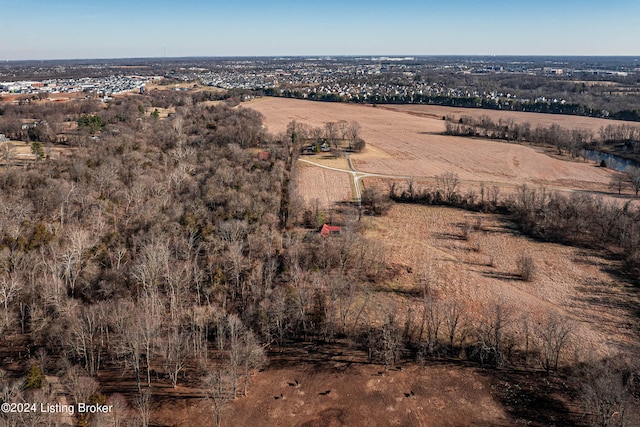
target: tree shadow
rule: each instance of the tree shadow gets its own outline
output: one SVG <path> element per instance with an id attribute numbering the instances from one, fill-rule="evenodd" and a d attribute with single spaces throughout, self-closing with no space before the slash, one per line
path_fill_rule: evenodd
<path id="1" fill-rule="evenodd" d="M 435 239 L 444 240 L 451 240 L 462 241 L 467 240 L 462 236 L 454 233 L 440 232 L 433 232 L 432 235 Z"/>
<path id="2" fill-rule="evenodd" d="M 505 272 L 481 272 L 482 275 L 489 278 L 505 281 L 524 281 L 522 277 L 518 274 Z"/>
<path id="3" fill-rule="evenodd" d="M 526 371 L 503 369 L 490 376 L 492 381 L 492 394 L 496 400 L 500 402 L 513 419 L 518 423 L 522 421 L 523 425 L 538 426 L 564 425 L 579 426 L 586 425 L 582 412 L 577 407 L 573 401 L 577 392 L 567 384 L 567 379 L 560 375 L 556 376 L 549 376 L 541 371 Z"/>
<path id="4" fill-rule="evenodd" d="M 578 252 L 572 261 L 578 264 L 597 268 L 611 278 L 612 282 L 593 279 L 586 280 L 576 288 L 578 292 L 574 297 L 577 302 L 585 303 L 590 306 L 599 308 L 603 314 L 596 319 L 592 316 L 587 321 L 592 322 L 596 321 L 601 328 L 616 330 L 627 338 L 629 345 L 640 347 L 637 340 L 640 336 L 640 291 L 638 277 L 629 272 L 623 267 L 624 259 L 619 255 L 606 251 L 597 251 L 583 250 Z M 628 315 L 627 321 L 621 318 L 607 315 L 612 310 L 617 310 Z"/>

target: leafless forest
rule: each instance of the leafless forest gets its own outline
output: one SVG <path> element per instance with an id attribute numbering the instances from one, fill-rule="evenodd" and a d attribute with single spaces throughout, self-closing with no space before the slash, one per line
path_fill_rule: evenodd
<path id="1" fill-rule="evenodd" d="M 403 312 L 384 311 L 374 304 L 383 284 L 398 273 L 388 261 L 383 246 L 361 234 L 363 215 L 383 215 L 392 202 L 435 204 L 503 215 L 524 233 L 537 239 L 606 250 L 619 260 L 625 280 L 637 284 L 640 240 L 639 213 L 632 205 L 603 204 L 588 196 L 563 197 L 522 187 L 514 198 L 503 199 L 487 185 L 486 194 L 462 195 L 455 174 L 440 174 L 433 189 L 391 187 L 389 191 L 366 190 L 361 208 L 346 203 L 331 212 L 301 202 L 295 187 L 296 157 L 310 138 L 336 146 L 339 138 L 364 148 L 356 123 L 345 124 L 341 138 L 338 123 L 316 129 L 291 122 L 286 133 L 275 135 L 265 132 L 262 115 L 233 100 L 211 105 L 206 96 L 159 90 L 145 94 L 121 96 L 103 104 L 90 99 L 56 103 L 40 101 L 2 107 L 0 130 L 11 139 L 28 143 L 32 154 L 21 158 L 10 143 L 1 142 L 0 173 L 0 401 L 12 403 L 93 402 L 118 408 L 106 414 L 75 414 L 70 418 L 53 413 L 0 413 L 1 426 L 39 425 L 132 426 L 163 425 L 154 415 L 161 397 L 204 401 L 216 425 L 226 424 L 223 411 L 237 399 L 250 399 L 251 382 L 279 355 L 292 353 L 293 364 L 326 351 L 353 352 L 360 363 L 377 365 L 380 377 L 404 364 L 423 367 L 434 361 L 474 367 L 494 376 L 525 374 L 531 390 L 498 394 L 504 405 L 518 407 L 516 419 L 543 426 L 537 412 L 551 411 L 561 425 L 637 426 L 640 385 L 637 342 L 629 343 L 626 352 L 589 363 L 576 362 L 569 345 L 579 341 L 571 321 L 554 315 L 530 320 L 506 306 L 472 307 L 434 293 L 427 275 L 421 276 L 411 294 L 413 305 Z M 554 412 L 544 394 L 550 379 L 571 406 Z M 539 268 L 525 254 L 518 261 L 518 277 L 530 282 Z M 325 238 L 316 231 L 329 222 L 342 225 L 341 234 Z M 450 124 L 449 131 L 462 132 L 478 123 Z M 474 233 L 473 224 L 467 224 L 466 233 Z M 517 132 L 506 125 L 503 132 Z"/>

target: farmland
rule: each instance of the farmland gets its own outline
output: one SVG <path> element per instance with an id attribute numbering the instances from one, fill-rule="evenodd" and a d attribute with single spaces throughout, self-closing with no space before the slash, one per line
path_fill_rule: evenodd
<path id="1" fill-rule="evenodd" d="M 354 120 L 362 125 L 361 135 L 367 141 L 367 148 L 362 152 L 351 156 L 358 171 L 377 174 L 411 176 L 416 179 L 432 178 L 445 172 L 456 173 L 463 183 L 476 185 L 482 182 L 508 188 L 524 184 L 557 189 L 578 189 L 592 191 L 605 191 L 612 175 L 611 171 L 595 167 L 594 163 L 555 158 L 546 154 L 542 148 L 485 140 L 446 136 L 441 134 L 445 129 L 443 114 L 461 114 L 461 110 L 435 106 L 408 106 L 378 107 L 344 104 L 309 102 L 297 100 L 273 98 L 263 98 L 252 102 L 247 105 L 265 115 L 267 128 L 273 132 L 283 132 L 290 121 L 294 120 L 316 126 L 323 126 L 327 121 Z M 612 122 L 604 120 L 580 117 L 546 115 L 531 113 L 510 113 L 488 112 L 494 116 L 504 113 L 504 118 L 516 117 L 520 120 L 529 121 L 535 126 L 538 120 L 545 120 L 539 124 L 555 123 L 568 128 L 587 124 L 594 130 Z M 464 110 L 464 114 L 488 114 L 484 111 Z"/>
<path id="2" fill-rule="evenodd" d="M 443 135 L 444 123 L 438 114 L 377 107 L 264 98 L 241 104 L 212 102 L 175 91 L 153 91 L 104 106 L 87 100 L 74 105 L 11 106 L 6 117 L 24 118 L 65 132 L 69 145 L 46 140 L 47 155 L 33 162 L 7 162 L 0 175 L 2 226 L 0 284 L 4 293 L 0 355 L 3 361 L 2 380 L 14 388 L 10 400 L 33 398 L 47 384 L 63 388 L 64 399 L 79 399 L 88 383 L 93 398 L 121 404 L 123 419 L 136 418 L 132 425 L 192 425 L 216 422 L 220 425 L 490 425 L 583 423 L 590 408 L 584 390 L 612 372 L 600 367 L 604 358 L 620 362 L 637 352 L 639 297 L 633 283 L 633 225 L 631 213 L 615 204 L 591 203 L 585 196 L 603 193 L 611 200 L 630 200 L 629 190 L 618 197 L 607 188 L 612 172 L 581 160 L 551 155 L 545 147 Z M 288 124 L 292 120 L 318 127 L 343 120 L 358 123 L 366 145 L 361 152 L 347 152 L 345 136 L 331 139 L 332 150 L 299 157 L 297 144 L 307 144 L 310 138 L 297 139 Z M 443 173 L 460 177 L 458 193 L 430 205 L 408 197 L 372 216 L 364 195 L 374 188 L 384 197 L 394 182 L 397 200 L 410 183 L 430 197 Z M 468 203 L 481 184 L 499 191 L 501 205 Z M 15 126 L 14 160 L 30 154 L 29 135 Z M 588 236 L 609 231 L 627 246 L 589 246 Z M 565 207 L 564 199 L 553 199 L 551 189 L 575 195 L 560 216 L 549 210 L 538 216 L 537 205 Z M 615 215 L 616 222 L 589 229 L 591 222 L 572 220 L 577 208 L 597 219 Z M 550 241 L 544 232 L 568 229 L 572 241 Z M 323 222 L 342 226 L 326 237 L 316 232 Z M 543 225 L 524 230 L 528 212 Z M 92 117 L 102 126 L 82 129 L 82 120 Z M 64 123 L 54 119 L 57 109 L 65 110 Z M 89 416 L 89 425 L 105 421 Z"/>
<path id="3" fill-rule="evenodd" d="M 383 247 L 393 276 L 375 286 L 367 313 L 379 322 L 392 312 L 410 335 L 417 332 L 420 320 L 412 316 L 432 310 L 420 296 L 428 294 L 445 307 L 439 310 L 460 309 L 469 325 L 480 329 L 498 306 L 508 326 L 502 331 L 518 342 L 510 351 L 523 355 L 522 365 L 534 372 L 546 363 L 538 356 L 526 355 L 530 338 L 539 344 L 541 325 L 556 328 L 559 322 L 571 332 L 559 358 L 565 366 L 597 365 L 603 360 L 636 354 L 640 340 L 640 326 L 637 315 L 640 297 L 633 278 L 624 273 L 625 266 L 619 252 L 541 241 L 526 236 L 510 218 L 492 213 L 471 212 L 447 207 L 396 204 L 382 217 L 365 217 L 361 224 L 362 235 Z M 410 179 L 419 187 L 433 187 L 438 176 L 452 172 L 460 178 L 460 191 L 478 191 L 480 184 L 498 188 L 501 197 L 512 197 L 521 186 L 570 195 L 603 196 L 606 203 L 632 199 L 629 195 L 618 197 L 608 188 L 613 172 L 585 160 L 562 157 L 544 147 L 516 144 L 484 139 L 445 136 L 442 115 L 480 115 L 488 112 L 424 106 L 370 106 L 308 102 L 284 99 L 258 99 L 248 105 L 264 114 L 268 129 L 282 133 L 291 120 L 319 127 L 330 121 L 354 120 L 360 123 L 367 145 L 363 152 L 350 155 L 351 163 L 361 176 L 363 188 L 373 187 L 384 193 L 392 182 L 404 189 Z M 303 199 L 322 199 L 322 207 L 350 200 L 336 191 L 317 194 L 315 188 L 326 183 L 326 174 L 331 174 L 335 186 L 343 191 L 352 180 L 348 165 L 319 154 L 304 159 L 305 164 L 297 169 L 297 191 Z M 489 112 L 491 119 L 529 122 L 534 126 L 558 125 L 568 129 L 586 128 L 593 132 L 613 122 L 598 119 L 534 114 Z M 518 265 L 525 256 L 536 273 L 526 279 Z M 341 182 L 339 172 L 320 168 L 326 166 L 344 170 Z M 575 411 L 575 401 L 565 400 L 563 404 Z M 501 418 L 495 418 L 488 424 L 501 424 Z M 423 421 L 425 426 L 439 421 Z M 452 371 L 443 376 L 451 380 Z"/>

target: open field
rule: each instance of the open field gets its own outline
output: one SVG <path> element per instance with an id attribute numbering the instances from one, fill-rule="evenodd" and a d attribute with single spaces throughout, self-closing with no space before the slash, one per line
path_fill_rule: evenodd
<path id="1" fill-rule="evenodd" d="M 350 181 L 350 176 L 344 173 L 314 166 L 309 164 L 298 164 L 298 172 L 295 174 L 298 193 L 309 207 L 317 202 L 319 208 L 325 209 L 329 208 L 337 201 L 348 201 L 352 200 L 352 189 Z"/>
<path id="2" fill-rule="evenodd" d="M 361 361 L 350 362 L 351 355 L 335 355 L 325 352 L 317 362 L 312 355 L 306 362 L 273 355 L 271 367 L 253 377 L 249 394 L 232 402 L 223 412 L 222 425 L 325 427 L 352 426 L 414 426 L 418 427 L 469 426 L 504 427 L 516 425 L 546 426 L 562 420 L 571 424 L 581 416 L 576 404 L 563 396 L 564 381 L 555 377 L 543 377 L 544 388 L 540 389 L 540 376 L 504 370 L 499 378 L 484 370 L 452 364 L 442 361 L 428 364 L 423 367 L 402 365 L 383 373 L 380 366 L 366 364 Z M 158 409 L 153 411 L 152 425 L 183 426 L 212 424 L 211 401 L 189 399 L 157 402 Z M 521 404 L 525 400 L 536 401 L 528 407 Z M 514 394 L 514 387 L 521 391 Z"/>
<path id="3" fill-rule="evenodd" d="M 261 98 L 246 104 L 264 115 L 268 129 L 273 132 L 283 132 L 290 121 L 294 120 L 316 126 L 323 126 L 326 122 L 343 120 L 359 122 L 362 127 L 361 136 L 368 142 L 364 152 L 351 155 L 355 169 L 361 172 L 398 176 L 411 176 L 417 178 L 432 178 L 446 172 L 452 172 L 458 175 L 463 184 L 475 186 L 482 182 L 512 191 L 517 186 L 524 184 L 558 190 L 579 190 L 607 193 L 613 171 L 596 167 L 595 163 L 564 160 L 547 155 L 541 148 L 482 139 L 473 139 L 441 135 L 445 128 L 444 122 L 441 118 L 443 113 L 452 114 L 459 110 L 467 114 L 517 116 L 518 120 L 529 121 L 534 126 L 555 123 L 565 127 L 585 126 L 595 129 L 615 122 L 599 119 L 531 113 L 522 113 L 453 109 L 449 110 L 445 107 L 417 106 L 370 106 L 350 104 L 313 102 L 300 100 L 277 98 Z"/>
<path id="4" fill-rule="evenodd" d="M 22 141 L 10 141 L 9 143 L 12 147 L 13 158 L 15 162 L 20 163 L 27 161 L 31 162 L 35 161 L 35 156 L 31 150 L 31 145 Z M 69 147 L 57 145 L 46 145 L 45 143 L 44 147 L 46 155 L 52 158 L 57 158 L 64 154 L 68 154 L 72 150 Z"/>
<path id="5" fill-rule="evenodd" d="M 522 236 L 499 216 L 468 212 L 451 208 L 396 204 L 386 216 L 368 219 L 368 230 L 365 235 L 375 241 L 386 244 L 389 263 L 404 266 L 403 273 L 387 286 L 397 291 L 409 292 L 426 276 L 434 293 L 446 300 L 455 300 L 465 304 L 472 316 L 481 315 L 487 307 L 504 304 L 514 325 L 527 317 L 535 323 L 552 315 L 559 315 L 571 322 L 573 328 L 574 346 L 565 356 L 571 359 L 575 357 L 606 357 L 638 345 L 640 338 L 636 311 L 640 306 L 640 293 L 615 273 L 621 267 L 618 263 L 595 251 L 550 243 L 536 242 Z M 532 281 L 524 281 L 519 277 L 516 262 L 523 253 L 533 258 L 535 273 Z M 465 236 L 463 230 L 466 224 L 479 229 L 471 231 Z"/>
<path id="6" fill-rule="evenodd" d="M 483 109 L 439 106 L 431 105 L 380 105 L 376 108 L 382 108 L 391 111 L 402 112 L 418 116 L 429 117 L 439 120 L 446 116 L 451 116 L 457 119 L 463 116 L 468 116 L 476 118 L 483 116 L 487 116 L 495 122 L 499 120 L 512 120 L 516 123 L 530 123 L 533 128 L 538 127 L 548 127 L 554 124 L 567 129 L 585 129 L 597 133 L 601 127 L 611 126 L 626 125 L 640 127 L 638 123 L 570 115 L 536 113 Z"/>
<path id="7" fill-rule="evenodd" d="M 492 396 L 490 379 L 473 369 L 442 366 L 435 366 L 424 369 L 411 367 L 398 371 L 390 371 L 385 376 L 378 375 L 379 367 L 368 365 L 356 365 L 346 368 L 347 364 L 339 362 L 328 368 L 304 366 L 295 370 L 288 368 L 273 368 L 255 380 L 250 399 L 240 399 L 231 406 L 226 416 L 237 425 L 277 426 L 372 426 L 413 425 L 418 426 L 509 425 L 509 418 L 497 400 Z M 288 386 L 295 380 L 299 381 L 299 387 Z M 273 397 L 283 395 L 278 400 Z"/>

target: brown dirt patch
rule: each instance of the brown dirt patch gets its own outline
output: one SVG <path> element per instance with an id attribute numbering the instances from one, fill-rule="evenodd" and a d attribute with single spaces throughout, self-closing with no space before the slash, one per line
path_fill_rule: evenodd
<path id="1" fill-rule="evenodd" d="M 392 370 L 379 376 L 380 366 L 358 365 L 349 368 L 341 372 L 337 369 L 319 370 L 308 365 L 298 368 L 270 369 L 260 374 L 255 380 L 249 398 L 236 400 L 225 413 L 225 419 L 232 420 L 234 425 L 279 426 L 354 426 L 359 425 L 382 426 L 460 426 L 483 425 L 509 425 L 509 419 L 501 405 L 492 395 L 490 380 L 474 369 L 443 366 L 433 366 L 425 368 L 410 367 L 400 370 Z M 289 386 L 294 380 L 298 380 L 299 386 Z"/>

